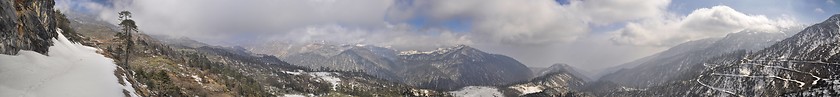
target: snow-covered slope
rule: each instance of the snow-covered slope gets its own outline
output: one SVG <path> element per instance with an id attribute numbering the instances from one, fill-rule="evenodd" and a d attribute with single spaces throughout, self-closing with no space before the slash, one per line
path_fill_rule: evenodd
<path id="1" fill-rule="evenodd" d="M 795 35 L 767 48 L 751 54 L 747 54 L 744 58 L 733 62 L 733 64 L 717 63 L 706 63 L 707 70 L 703 72 L 700 76 L 696 78 L 696 82 L 710 89 L 716 90 L 716 95 L 724 95 L 761 96 L 775 96 L 797 91 L 807 90 L 834 80 L 840 79 L 838 75 L 840 67 L 840 42 L 840 13 L 822 22 L 809 27 Z"/>
<path id="2" fill-rule="evenodd" d="M 497 89 L 492 87 L 480 86 L 468 86 L 459 90 L 450 92 L 453 96 L 460 97 L 503 97 L 504 95 Z"/>
<path id="3" fill-rule="evenodd" d="M 581 89 L 585 85 L 587 81 L 583 75 L 579 74 L 571 67 L 565 64 L 556 64 L 551 66 L 549 70 L 545 71 L 541 75 L 523 83 L 519 83 L 508 86 L 505 88 L 507 94 L 516 94 L 514 95 L 507 95 L 510 96 L 536 95 L 545 96 L 570 95 L 577 95 L 577 91 Z"/>
<path id="4" fill-rule="evenodd" d="M 751 31 L 747 30 L 736 33 L 732 33 L 722 38 L 715 38 L 693 41 L 681 44 L 660 53 L 632 62 L 624 64 L 629 66 L 618 66 L 621 67 L 633 67 L 618 70 L 613 73 L 605 75 L 600 79 L 617 83 L 617 84 L 641 88 L 652 86 L 659 85 L 671 80 L 685 78 L 684 74 L 698 73 L 700 69 L 696 69 L 694 65 L 697 65 L 705 61 L 724 54 L 739 50 L 754 51 L 760 50 L 786 38 L 805 27 L 792 27 L 776 32 L 767 32 Z"/>
<path id="5" fill-rule="evenodd" d="M 668 84 L 637 91 L 605 93 L 597 93 L 599 94 L 608 94 L 598 96 L 663 96 L 667 97 L 682 96 L 736 96 L 763 97 L 787 95 L 790 96 L 838 96 L 836 80 L 840 79 L 840 49 L 840 14 L 837 14 L 823 22 L 810 26 L 789 38 L 785 39 L 766 48 L 755 52 L 740 51 L 711 59 L 709 61 L 693 66 L 702 69 L 698 74 L 686 74 L 689 78 L 673 81 Z"/>
<path id="6" fill-rule="evenodd" d="M 124 81 L 123 79 L 119 79 L 113 74 L 116 66 L 111 59 L 105 57 L 97 53 L 97 49 L 76 43 L 72 43 L 59 33 L 58 39 L 53 39 L 54 46 L 49 47 L 48 56 L 32 51 L 21 51 L 16 55 L 4 55 L 0 54 L 0 97 L 17 97 L 21 96 L 28 97 L 34 96 L 43 97 L 117 97 L 124 96 L 123 89 L 134 92 L 130 85 L 125 86 L 118 83 L 118 81 Z"/>

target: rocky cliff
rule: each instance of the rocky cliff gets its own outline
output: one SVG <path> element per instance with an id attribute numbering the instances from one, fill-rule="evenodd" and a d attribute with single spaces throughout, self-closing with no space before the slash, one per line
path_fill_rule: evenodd
<path id="1" fill-rule="evenodd" d="M 54 16 L 56 15 L 53 6 L 55 2 L 51 0 L 4 0 L 0 2 L 0 54 L 16 54 L 20 50 L 30 50 L 44 54 L 48 51 L 48 47 L 52 45 L 51 39 L 55 38 L 58 35 L 54 33 L 56 29 L 56 24 Z"/>

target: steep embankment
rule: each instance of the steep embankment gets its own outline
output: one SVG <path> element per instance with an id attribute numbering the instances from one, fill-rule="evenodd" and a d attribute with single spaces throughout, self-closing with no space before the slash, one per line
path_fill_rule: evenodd
<path id="1" fill-rule="evenodd" d="M 116 66 L 111 59 L 97 53 L 97 49 L 69 41 L 64 36 L 59 33 L 57 39 L 53 39 L 54 46 L 49 47 L 49 56 L 43 55 L 33 51 L 21 51 L 16 55 L 0 55 L 0 87 L 0 96 L 8 97 L 17 96 L 33 96 L 56 97 L 60 96 L 87 97 L 103 97 L 108 96 L 112 97 L 125 95 L 122 89 L 125 89 L 128 95 L 133 95 L 134 89 L 130 85 L 122 85 L 119 83 L 126 83 L 126 79 L 119 79 L 113 75 Z"/>

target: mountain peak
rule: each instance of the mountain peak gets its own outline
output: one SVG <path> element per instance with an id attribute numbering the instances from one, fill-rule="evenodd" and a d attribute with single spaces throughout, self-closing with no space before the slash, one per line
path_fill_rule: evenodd
<path id="1" fill-rule="evenodd" d="M 840 14 L 837 14 L 833 15 L 830 17 L 825 21 L 823 22 L 835 22 L 840 21 Z"/>
<path id="2" fill-rule="evenodd" d="M 544 74 L 556 72 L 568 72 L 572 70 L 574 70 L 574 68 L 567 64 L 559 63 L 557 63 L 547 68 L 547 71 L 543 72 Z"/>
<path id="3" fill-rule="evenodd" d="M 544 70 L 540 71 L 536 76 L 543 76 L 555 73 L 567 73 L 579 78 L 580 78 L 586 81 L 591 81 L 588 76 L 585 75 L 581 72 L 577 71 L 577 68 L 571 66 L 571 65 L 560 63 L 556 63 L 549 67 Z"/>
<path id="4" fill-rule="evenodd" d="M 455 48 L 466 48 L 464 47 L 469 48 L 471 48 L 469 46 L 462 44 L 458 44 L 460 45 L 455 46 Z"/>
<path id="5" fill-rule="evenodd" d="M 561 63 L 556 63 L 551 66 L 549 67 L 571 67 L 567 64 Z"/>
<path id="6" fill-rule="evenodd" d="M 449 52 L 458 51 L 478 51 L 478 50 L 469 46 L 461 44 L 453 47 L 449 47 L 439 48 L 435 50 L 428 51 L 422 52 L 415 50 L 402 51 L 398 54 L 401 55 L 406 55 L 423 54 L 445 54 Z"/>
<path id="7" fill-rule="evenodd" d="M 474 48 L 466 45 L 460 44 L 462 45 L 458 45 L 452 48 L 455 50 L 463 51 L 464 50 L 478 50 Z"/>

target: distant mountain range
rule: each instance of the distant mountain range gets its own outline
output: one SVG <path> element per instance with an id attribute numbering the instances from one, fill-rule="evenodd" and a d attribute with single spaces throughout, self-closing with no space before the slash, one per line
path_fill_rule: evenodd
<path id="1" fill-rule="evenodd" d="M 270 44 L 258 47 L 247 45 L 230 47 L 209 45 L 188 38 L 150 35 L 139 32 L 132 36 L 133 42 L 123 42 L 115 34 L 119 32 L 117 26 L 84 15 L 70 14 L 69 18 L 61 15 L 52 8 L 54 0 L 16 1 L 0 1 L 0 34 L 0 54 L 5 57 L 2 66 L 16 68 L 33 66 L 29 64 L 14 64 L 32 62 L 39 63 L 60 62 L 50 69 L 38 68 L 24 68 L 20 70 L 0 71 L 9 77 L 0 82 L 0 94 L 11 96 L 26 96 L 34 91 L 41 93 L 50 93 L 45 85 L 62 86 L 48 83 L 78 83 L 69 80 L 61 73 L 35 78 L 24 74 L 32 74 L 47 70 L 92 75 L 105 75 L 108 80 L 85 79 L 92 82 L 109 81 L 105 86 L 113 86 L 113 94 L 129 96 L 203 96 L 240 96 L 255 97 L 280 96 L 289 97 L 314 96 L 409 97 L 492 96 L 559 97 L 565 96 L 580 97 L 591 96 L 626 97 L 741 96 L 840 96 L 840 21 L 840 14 L 835 15 L 820 23 L 801 28 L 794 27 L 778 32 L 765 32 L 745 31 L 730 34 L 724 37 L 687 42 L 665 51 L 617 67 L 596 81 L 568 64 L 555 64 L 546 68 L 529 68 L 512 58 L 502 55 L 488 53 L 466 45 L 461 45 L 428 51 L 402 51 L 370 45 L 338 45 L 323 43 L 298 45 L 287 43 Z M 89 63 L 91 59 L 79 58 L 65 54 L 45 55 L 51 53 L 61 53 L 62 49 L 72 49 L 67 44 L 86 48 L 66 51 L 87 50 L 81 53 L 98 58 L 96 63 L 108 63 L 106 68 L 95 68 L 107 72 L 79 72 L 80 63 Z M 24 54 L 17 54 L 22 50 L 26 50 Z M 54 44 L 56 38 L 62 40 Z M 132 44 L 132 48 L 123 45 Z"/>
<path id="2" fill-rule="evenodd" d="M 292 46 L 297 48 L 286 49 L 290 51 L 279 51 L 288 55 L 278 55 L 279 56 L 286 56 L 280 58 L 293 64 L 317 69 L 321 68 L 326 69 L 346 71 L 361 71 L 381 78 L 426 88 L 446 90 L 454 90 L 465 86 L 482 85 L 499 85 L 528 80 L 532 75 L 530 70 L 526 66 L 511 58 L 503 55 L 494 54 L 490 54 L 465 45 L 461 45 L 448 48 L 440 48 L 436 50 L 423 52 L 417 51 L 398 51 L 388 48 L 369 45 L 334 45 L 322 43 L 314 43 L 301 46 Z"/>

